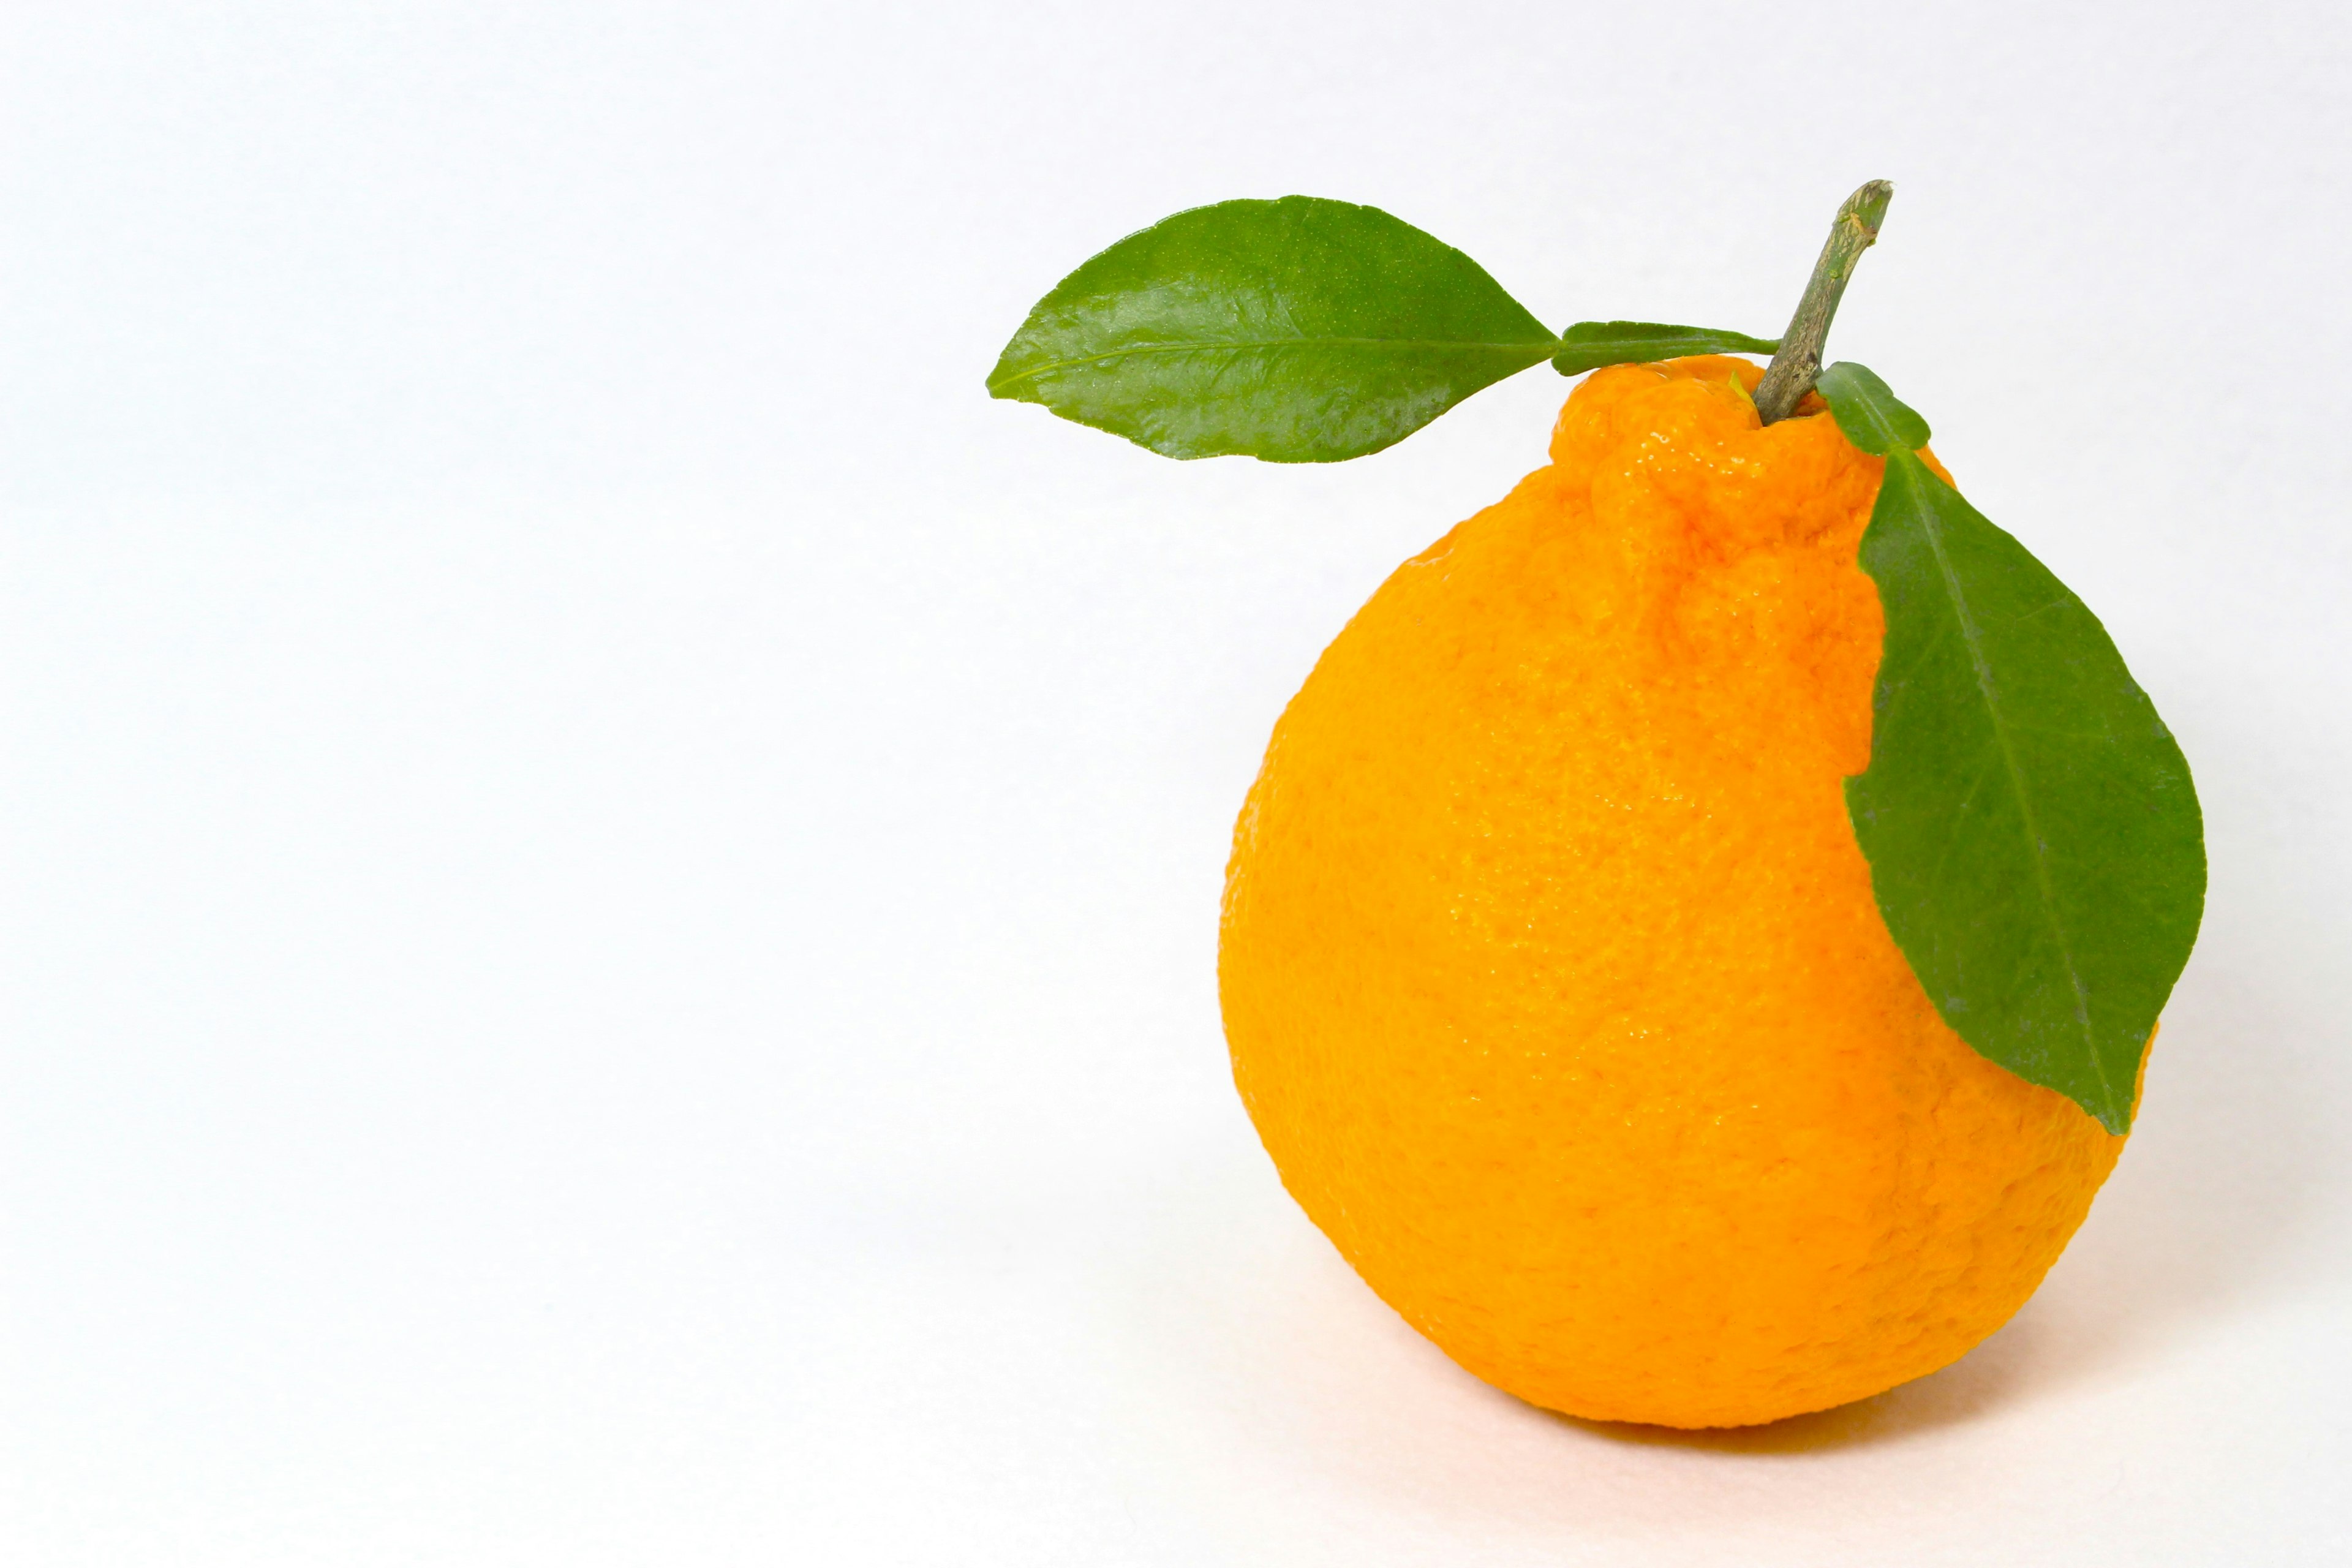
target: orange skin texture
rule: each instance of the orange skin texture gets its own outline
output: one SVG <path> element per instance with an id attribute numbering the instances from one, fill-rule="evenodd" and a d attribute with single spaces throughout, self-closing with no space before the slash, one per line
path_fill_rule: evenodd
<path id="1" fill-rule="evenodd" d="M 1546 467 L 1394 574 L 1333 642 L 1280 721 L 1236 828 L 1222 921 L 1220 986 L 1237 1088 L 1288 1190 L 1376 1292 L 1467 1370 L 1533 1404 L 1590 1418 L 1696 1427 L 1755 1424 L 1864 1398 L 1957 1360 L 2022 1306 L 2079 1225 L 2124 1144 L 2067 1100 L 1981 1058 L 1942 1022 L 1884 925 L 1844 806 L 1841 780 L 1867 767 L 1883 613 L 1856 556 L 1884 464 L 1851 447 L 1821 407 L 1764 428 L 1748 397 L 1757 367 L 1713 356 L 1596 372 L 1567 400 Z"/>

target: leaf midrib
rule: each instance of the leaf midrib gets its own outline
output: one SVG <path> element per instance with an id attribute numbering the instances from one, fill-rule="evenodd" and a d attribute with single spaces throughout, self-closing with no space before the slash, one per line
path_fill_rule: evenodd
<path id="1" fill-rule="evenodd" d="M 1874 405 L 1866 401 L 1859 403 L 1859 410 L 1869 431 L 1886 447 L 1903 444 L 1900 433 L 1896 431 L 1891 419 L 1887 417 Z"/>
<path id="2" fill-rule="evenodd" d="M 2064 927 L 2057 912 L 2055 893 L 2032 799 L 2022 775 L 1980 644 L 1980 636 L 1948 555 L 1937 510 L 1930 503 L 1920 508 L 1929 545 L 1945 584 L 2005 767 L 2018 799 L 2046 921 L 2052 931 L 2075 998 L 2075 1011 L 2092 1068 L 2107 1108 L 2114 1109 L 2114 1094 L 2089 1024 L 2087 997 Z M 1940 482 L 1928 476 L 1926 482 Z"/>
<path id="3" fill-rule="evenodd" d="M 1561 349 L 1560 340 L 1519 343 L 1465 341 L 1336 336 L 1267 340 L 1214 340 L 1137 345 L 1085 356 L 1052 361 L 990 381 L 991 389 L 1031 379 L 1056 371 L 1139 355 L 1193 353 L 1208 350 L 1295 349 L 1337 346 L 1373 346 L 1406 350 L 1451 350 L 1531 355 L 1530 362 L 1551 356 Z"/>

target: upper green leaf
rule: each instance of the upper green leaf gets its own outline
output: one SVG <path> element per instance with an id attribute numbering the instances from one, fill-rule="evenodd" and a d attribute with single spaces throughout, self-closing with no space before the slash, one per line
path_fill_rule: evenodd
<path id="1" fill-rule="evenodd" d="M 1551 358 L 1554 368 L 1564 375 L 1574 375 L 1608 365 L 1633 363 L 1647 363 L 1697 354 L 1734 353 L 1769 354 L 1777 351 L 1779 342 L 1721 330 L 1627 321 L 1578 322 L 1561 333 L 1559 351 Z"/>
<path id="2" fill-rule="evenodd" d="M 2032 1081 L 2065 1092 L 2115 1133 L 2128 1130 L 2143 1050 L 2193 943 L 2201 916 L 2206 877 L 2200 808 L 2184 757 L 2095 616 L 2014 539 L 1984 518 L 1905 446 L 1894 446 L 1860 555 L 1886 612 L 1870 767 L 1845 784 L 1850 814 L 1888 928 L 1945 1020 L 1979 1052 Z"/>
<path id="3" fill-rule="evenodd" d="M 1885 456 L 1895 447 L 1916 448 L 1927 446 L 1932 436 L 1926 419 L 1896 398 L 1885 382 L 1867 368 L 1853 362 L 1838 362 L 1820 373 L 1816 384 L 1842 432 L 1854 447 L 1871 455 Z"/>
<path id="4" fill-rule="evenodd" d="M 1488 384 L 1552 355 L 1559 341 L 1465 254 L 1373 207 L 1293 195 L 1276 201 L 1236 200 L 1179 213 L 1116 244 L 1082 265 L 1040 301 L 1003 352 L 987 384 L 993 396 L 1041 403 L 1066 418 L 1116 433 L 1167 456 L 1187 458 L 1241 453 L 1279 462 L 1337 461 L 1382 449 Z"/>

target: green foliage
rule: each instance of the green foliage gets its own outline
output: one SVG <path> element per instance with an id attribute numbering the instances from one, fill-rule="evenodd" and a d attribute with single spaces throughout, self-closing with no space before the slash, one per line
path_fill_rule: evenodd
<path id="1" fill-rule="evenodd" d="M 1281 462 L 1335 461 L 1381 450 L 1489 384 L 1550 357 L 1559 340 L 1465 255 L 1382 211 L 1340 202 L 1290 195 L 1276 201 L 1236 200 L 1180 213 L 1113 246 L 1081 266 L 1040 302 L 1004 351 L 987 384 L 992 395 L 1042 403 L 1056 413 L 1179 458 L 1241 453 Z"/>
<path id="2" fill-rule="evenodd" d="M 1895 447 L 1916 448 L 1927 446 L 1932 435 L 1925 418 L 1895 397 L 1887 384 L 1866 366 L 1841 361 L 1820 373 L 1816 384 L 1842 431 L 1854 447 L 1871 455 L 1885 456 Z"/>
<path id="3" fill-rule="evenodd" d="M 1777 342 L 1719 330 L 1629 321 L 1578 322 L 1561 333 L 1561 347 L 1550 363 L 1562 374 L 1570 376 L 1612 364 L 1653 362 L 1694 355 L 1717 353 L 1770 354 L 1780 347 Z"/>
<path id="4" fill-rule="evenodd" d="M 1381 210 L 1331 200 L 1290 195 L 1275 201 L 1236 200 L 1181 212 L 1116 244 L 1082 265 L 1035 306 L 988 377 L 992 396 L 1031 402 L 1176 458 L 1242 454 L 1278 462 L 1335 462 L 1383 449 L 1491 383 L 1549 358 L 1568 374 L 1606 364 L 1727 350 L 1769 353 L 1770 342 L 1711 330 L 1626 323 L 1583 323 L 1556 337 L 1465 254 Z"/>
<path id="5" fill-rule="evenodd" d="M 2128 1131 L 2140 1061 L 2161 1009 L 2189 953 L 2201 918 L 2206 876 L 2200 807 L 2183 755 L 2095 616 L 2019 542 L 1983 517 L 1904 445 L 1893 446 L 1860 560 L 1877 584 L 1886 619 L 1869 770 L 1847 782 L 1848 809 L 1889 929 L 1946 1022 L 1978 1051 L 2024 1078 L 2068 1094 L 2113 1132 Z"/>

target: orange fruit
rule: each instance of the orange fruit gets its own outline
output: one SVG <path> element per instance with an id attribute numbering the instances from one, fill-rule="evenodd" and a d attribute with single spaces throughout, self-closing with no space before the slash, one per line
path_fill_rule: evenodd
<path id="1" fill-rule="evenodd" d="M 1983 1058 L 1944 1025 L 1881 920 L 1840 786 L 1867 765 L 1882 612 L 1856 554 L 1882 472 L 1818 410 L 1762 427 L 1748 399 L 1755 366 L 1709 357 L 1597 371 L 1567 400 L 1546 467 L 1396 572 L 1332 643 L 1282 717 L 1237 825 L 1223 910 L 1219 981 L 1237 1087 L 1287 1189 L 1377 1293 L 1468 1371 L 1534 1404 L 1587 1417 L 1693 1427 L 1759 1423 L 1866 1396 L 1952 1363 L 2023 1304 L 2078 1226 L 2123 1145 L 2071 1101 Z"/>

